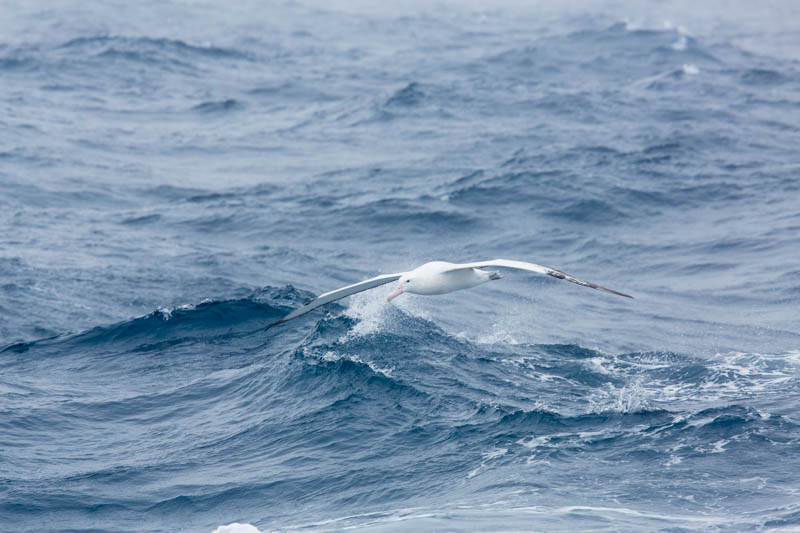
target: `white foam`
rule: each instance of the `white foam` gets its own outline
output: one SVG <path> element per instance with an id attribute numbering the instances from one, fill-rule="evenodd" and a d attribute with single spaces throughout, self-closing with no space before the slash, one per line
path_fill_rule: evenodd
<path id="1" fill-rule="evenodd" d="M 653 391 L 647 389 L 642 385 L 640 380 L 637 379 L 619 388 L 609 383 L 605 389 L 601 389 L 590 398 L 591 412 L 597 413 L 608 412 L 617 412 L 625 414 L 640 412 L 649 408 L 649 401 Z"/>
<path id="2" fill-rule="evenodd" d="M 174 307 L 161 307 L 156 310 L 161 316 L 164 321 L 170 320 L 174 311 L 179 310 L 192 310 L 197 307 L 193 304 L 185 304 Z M 204 299 L 201 304 L 212 302 L 214 300 L 208 299 Z"/>
<path id="3" fill-rule="evenodd" d="M 755 477 L 739 479 L 738 482 L 741 483 L 757 483 L 757 490 L 762 490 L 767 486 L 768 478 L 763 477 L 759 476 L 753 476 Z"/>
<path id="4" fill-rule="evenodd" d="M 524 437 L 516 441 L 516 444 L 526 447 L 530 450 L 530 454 L 526 459 L 525 464 L 529 466 L 536 465 L 548 465 L 551 463 L 546 458 L 548 452 L 565 447 L 583 446 L 588 441 L 593 439 L 614 438 L 629 433 L 637 433 L 643 430 L 645 426 L 637 426 L 625 432 L 604 430 L 571 433 L 573 432 L 567 432 L 536 436 L 532 435 Z"/>
<path id="5" fill-rule="evenodd" d="M 534 449 L 548 445 L 551 439 L 570 434 L 560 433 L 562 434 L 557 434 L 537 436 L 532 435 L 518 440 L 517 443 L 528 448 Z"/>
<path id="6" fill-rule="evenodd" d="M 793 350 L 783 354 L 783 359 L 790 363 L 800 365 L 800 350 Z"/>
<path id="7" fill-rule="evenodd" d="M 524 437 L 515 442 L 521 445 L 531 449 L 542 447 L 558 447 L 562 445 L 564 441 L 575 442 L 583 442 L 588 439 L 592 438 L 610 436 L 612 433 L 607 430 L 599 430 L 595 431 L 579 432 L 575 433 L 569 432 L 558 433 L 540 436 L 532 436 Z M 559 439 L 559 443 L 552 446 L 550 444 L 553 439 Z"/>
<path id="8" fill-rule="evenodd" d="M 399 298 L 390 303 L 386 301 L 387 290 L 372 290 L 353 295 L 350 299 L 350 303 L 344 314 L 358 321 L 339 341 L 345 342 L 353 338 L 366 336 L 385 329 L 394 305 L 406 314 L 425 319 L 429 318 L 414 298 Z"/>
<path id="9" fill-rule="evenodd" d="M 698 67 L 692 64 L 683 64 L 682 69 L 683 73 L 689 75 L 697 75 L 700 71 Z"/>
<path id="10" fill-rule="evenodd" d="M 633 361 L 627 358 L 610 355 L 603 358 L 592 358 L 585 360 L 583 364 L 593 371 L 625 379 L 627 383 L 621 387 L 610 384 L 595 391 L 590 398 L 590 412 L 616 411 L 624 413 L 637 412 L 657 404 L 673 403 L 697 404 L 704 408 L 709 407 L 709 402 L 730 401 L 762 395 L 772 395 L 792 387 L 796 381 L 800 358 L 797 350 L 776 354 L 740 353 L 721 353 L 696 361 L 707 369 L 700 382 L 686 382 L 647 378 L 649 371 L 676 365 L 655 356 Z M 704 419 L 689 422 L 694 425 L 701 425 L 709 422 Z M 763 418 L 770 416 L 766 411 L 758 413 Z M 692 364 L 688 361 L 682 364 Z"/>
<path id="11" fill-rule="evenodd" d="M 475 339 L 469 339 L 465 332 L 458 335 L 462 336 L 478 344 L 493 344 L 518 345 L 522 343 L 509 331 L 505 321 L 503 324 L 497 323 L 493 323 L 491 331 L 480 334 Z"/>
<path id="12" fill-rule="evenodd" d="M 796 353 L 792 352 L 768 355 L 762 354 L 746 354 L 736 352 L 725 354 L 717 354 L 712 358 L 709 367 L 713 372 L 712 377 L 700 385 L 699 389 L 718 398 L 732 398 L 746 396 L 751 396 L 755 393 L 771 393 L 781 389 L 781 385 L 792 384 L 796 379 L 797 367 Z M 783 363 L 780 367 L 777 363 Z"/>
<path id="13" fill-rule="evenodd" d="M 546 506 L 509 506 L 505 500 L 485 504 L 465 503 L 454 503 L 446 508 L 433 510 L 420 508 L 389 510 L 342 517 L 308 524 L 289 526 L 280 530 L 361 530 L 389 530 L 394 531 L 449 530 L 526 531 L 547 528 L 531 526 L 531 520 L 544 519 L 549 520 L 555 515 L 584 514 L 588 513 L 612 522 L 626 516 L 659 522 L 660 526 L 682 522 L 701 527 L 731 526 L 736 522 L 728 515 L 668 514 L 621 507 L 607 507 L 580 505 L 556 507 Z"/>
<path id="14" fill-rule="evenodd" d="M 710 453 L 723 453 L 725 450 L 725 446 L 730 443 L 730 440 L 724 439 L 722 439 L 712 444 L 713 448 L 711 449 Z"/>
<path id="15" fill-rule="evenodd" d="M 641 24 L 633 21 L 629 19 L 626 18 L 622 20 L 626 30 L 632 32 L 640 30 L 644 28 L 645 27 Z"/>
<path id="16" fill-rule="evenodd" d="M 671 44 L 671 49 L 678 51 L 685 51 L 688 46 L 688 38 L 684 35 L 679 35 L 678 40 Z"/>
<path id="17" fill-rule="evenodd" d="M 211 533 L 262 533 L 259 529 L 254 526 L 250 524 L 235 523 L 227 525 L 220 526 Z"/>
<path id="18" fill-rule="evenodd" d="M 417 507 L 383 511 L 376 511 L 333 518 L 305 524 L 293 525 L 284 528 L 289 531 L 324 527 L 329 530 L 332 524 L 337 524 L 336 530 L 343 530 L 359 528 L 365 528 L 381 524 L 400 521 L 411 518 L 426 518 L 434 515 L 430 513 L 421 513 L 421 508 Z"/>
<path id="19" fill-rule="evenodd" d="M 377 290 L 375 291 L 368 291 L 355 295 L 350 298 L 350 303 L 344 314 L 349 317 L 354 319 L 358 322 L 340 339 L 340 342 L 345 342 L 353 337 L 360 337 L 368 335 L 380 330 L 384 325 L 388 304 L 384 291 Z"/>
<path id="20" fill-rule="evenodd" d="M 482 456 L 483 459 L 479 466 L 470 472 L 467 476 L 468 479 L 475 477 L 485 466 L 488 462 L 494 459 L 504 456 L 508 452 L 508 448 L 493 448 L 493 449 L 483 453 Z"/>
<path id="21" fill-rule="evenodd" d="M 606 368 L 605 364 L 608 360 L 604 357 L 593 357 L 585 360 L 585 364 L 592 370 L 598 373 L 609 375 L 612 373 L 610 369 Z"/>
<path id="22" fill-rule="evenodd" d="M 533 300 L 524 302 L 510 295 L 503 295 L 503 306 L 493 308 L 491 318 L 492 322 L 488 330 L 482 327 L 463 331 L 455 334 L 459 338 L 464 339 L 472 343 L 488 345 L 497 344 L 513 346 L 523 344 L 531 344 L 535 342 L 545 342 L 552 340 L 544 336 L 544 332 L 540 331 L 538 318 L 541 310 Z"/>
<path id="23" fill-rule="evenodd" d="M 554 510 L 556 513 L 563 514 L 586 511 L 603 513 L 620 514 L 645 518 L 656 519 L 667 522 L 671 522 L 678 519 L 690 522 L 701 523 L 718 523 L 718 519 L 712 516 L 690 515 L 678 516 L 666 515 L 658 513 L 633 509 L 619 507 L 615 508 L 610 507 L 588 506 L 566 506 Z"/>
<path id="24" fill-rule="evenodd" d="M 670 455 L 670 456 L 667 462 L 666 460 L 665 466 L 668 467 L 680 464 L 683 460 L 682 457 L 675 455 Z"/>
<path id="25" fill-rule="evenodd" d="M 334 362 L 340 360 L 347 360 L 352 362 L 366 365 L 374 372 L 382 375 L 386 377 L 391 377 L 392 369 L 390 368 L 382 368 L 370 361 L 365 361 L 357 356 L 349 354 L 341 354 L 333 350 L 329 350 L 322 356 L 322 360 Z"/>

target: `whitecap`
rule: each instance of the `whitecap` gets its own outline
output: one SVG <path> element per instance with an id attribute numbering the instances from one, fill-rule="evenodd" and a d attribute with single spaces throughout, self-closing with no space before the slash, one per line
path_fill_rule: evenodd
<path id="1" fill-rule="evenodd" d="M 507 454 L 509 448 L 494 448 L 482 454 L 482 460 L 480 464 L 474 469 L 468 473 L 467 478 L 470 479 L 476 476 L 488 463 L 494 459 L 501 457 Z"/>
<path id="2" fill-rule="evenodd" d="M 244 524 L 235 522 L 227 525 L 220 526 L 211 533 L 262 533 L 259 529 L 254 526 L 250 524 Z"/>
<path id="3" fill-rule="evenodd" d="M 322 359 L 325 361 L 333 362 L 341 360 L 347 360 L 356 363 L 368 366 L 374 373 L 382 375 L 387 378 L 391 377 L 392 369 L 390 368 L 382 368 L 370 361 L 366 361 L 355 355 L 345 354 L 341 354 L 333 350 L 329 350 L 322 355 Z"/>
<path id="4" fill-rule="evenodd" d="M 685 51 L 688 47 L 688 38 L 684 35 L 680 35 L 677 41 L 671 44 L 671 49 L 678 51 Z"/>
<path id="5" fill-rule="evenodd" d="M 174 311 L 179 310 L 192 310 L 196 308 L 196 306 L 192 304 L 185 304 L 174 307 L 162 307 L 158 308 L 156 312 L 160 314 L 163 320 L 166 321 L 170 320 Z M 214 301 L 210 299 L 205 299 L 200 303 L 203 304 Z"/>
<path id="6" fill-rule="evenodd" d="M 683 459 L 682 457 L 675 455 L 670 455 L 668 460 L 665 462 L 665 466 L 668 467 L 677 465 L 681 463 L 682 463 Z"/>
<path id="7" fill-rule="evenodd" d="M 727 439 L 722 439 L 712 444 L 712 448 L 709 453 L 723 453 L 725 450 L 725 446 L 731 442 Z"/>
<path id="8" fill-rule="evenodd" d="M 682 67 L 682 71 L 684 74 L 691 75 L 695 75 L 699 73 L 700 71 L 698 67 L 696 65 L 692 64 L 684 64 Z"/>
<path id="9" fill-rule="evenodd" d="M 612 384 L 608 384 L 606 388 L 601 389 L 590 398 L 591 412 L 597 413 L 608 412 L 618 412 L 624 414 L 636 413 L 647 410 L 650 406 L 650 396 L 654 393 L 646 389 L 642 384 L 638 379 L 618 388 Z"/>

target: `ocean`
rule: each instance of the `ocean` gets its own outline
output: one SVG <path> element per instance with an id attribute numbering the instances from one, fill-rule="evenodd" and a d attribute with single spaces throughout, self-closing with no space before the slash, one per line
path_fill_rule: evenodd
<path id="1" fill-rule="evenodd" d="M 748 2 L 420 2 L 260 1 L 0 2 L 0 532 L 635 531 L 800 531 L 800 32 L 800 7 L 794 1 Z M 265 327 L 318 294 L 384 273 L 406 271 L 430 260 L 469 262 L 498 258 L 537 262 L 634 296 L 633 301 L 533 273 L 506 270 L 502 280 L 441 296 L 403 295 L 387 304 L 391 284 L 352 296 L 269 330 Z"/>

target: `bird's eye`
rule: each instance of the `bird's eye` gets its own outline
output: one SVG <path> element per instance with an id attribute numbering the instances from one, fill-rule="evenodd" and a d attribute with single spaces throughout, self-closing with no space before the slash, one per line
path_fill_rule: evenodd
<path id="1" fill-rule="evenodd" d="M 406 283 L 410 283 L 410 280 L 406 280 Z"/>

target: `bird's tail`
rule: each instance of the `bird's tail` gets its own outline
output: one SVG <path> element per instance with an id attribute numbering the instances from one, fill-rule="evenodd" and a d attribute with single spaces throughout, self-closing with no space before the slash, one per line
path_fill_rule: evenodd
<path id="1" fill-rule="evenodd" d="M 498 271 L 492 271 L 490 272 L 489 273 L 489 279 L 492 280 L 498 280 L 502 278 L 502 276 L 500 272 Z"/>

